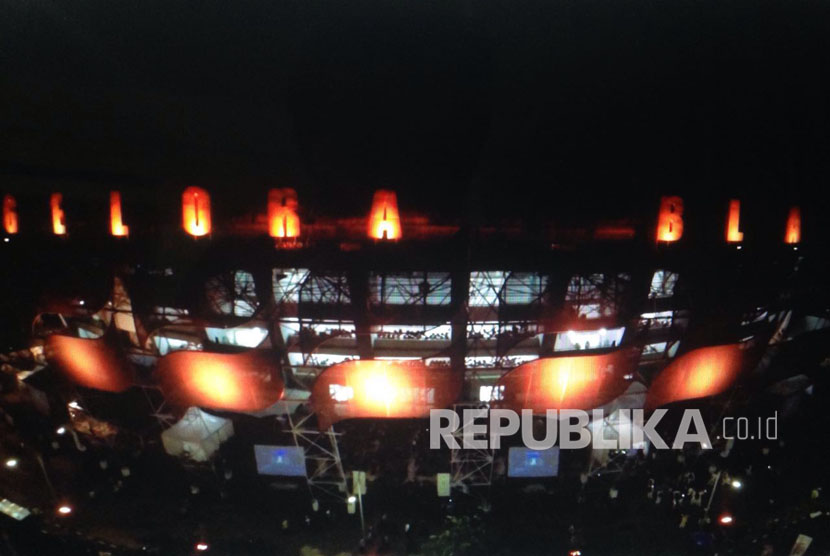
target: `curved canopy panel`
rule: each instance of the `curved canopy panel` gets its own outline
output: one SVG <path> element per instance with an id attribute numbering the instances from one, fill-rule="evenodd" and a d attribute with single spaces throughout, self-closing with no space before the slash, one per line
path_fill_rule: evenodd
<path id="1" fill-rule="evenodd" d="M 86 339 L 57 335 L 50 335 L 47 340 L 47 353 L 50 360 L 55 366 L 59 370 L 81 386 L 111 392 L 121 392 L 127 390 L 131 383 L 127 370 L 127 365 L 125 361 L 118 357 L 117 353 L 103 338 L 91 339 Z"/>
<path id="2" fill-rule="evenodd" d="M 331 366 L 319 375 L 312 389 L 312 403 L 319 416 L 320 427 L 325 428 L 338 421 L 351 418 L 414 418 L 427 416 L 430 409 L 447 407 L 458 398 L 461 388 L 461 377 L 452 373 L 447 369 L 428 368 L 422 361 L 369 360 L 353 360 Z"/>
<path id="3" fill-rule="evenodd" d="M 503 376 L 494 390 L 493 404 L 514 410 L 531 409 L 536 413 L 543 413 L 548 409 L 591 409 L 604 405 L 624 393 L 629 384 L 625 377 L 633 365 L 633 351 L 626 349 L 604 354 L 554 357 L 539 359 L 520 365 Z"/>
<path id="4" fill-rule="evenodd" d="M 277 364 L 262 352 L 254 351 L 237 354 L 226 354 L 195 351 L 176 351 L 159 359 L 157 370 L 165 395 L 174 403 L 185 406 L 193 406 L 232 411 L 257 411 L 265 409 L 281 399 L 284 389 L 283 381 L 279 377 Z"/>
<path id="5" fill-rule="evenodd" d="M 743 352 L 741 344 L 729 344 L 726 345 L 706 347 L 690 351 L 680 356 L 670 364 L 656 377 L 649 390 L 645 406 L 647 410 L 678 401 L 713 396 L 726 390 L 736 379 L 742 368 Z"/>

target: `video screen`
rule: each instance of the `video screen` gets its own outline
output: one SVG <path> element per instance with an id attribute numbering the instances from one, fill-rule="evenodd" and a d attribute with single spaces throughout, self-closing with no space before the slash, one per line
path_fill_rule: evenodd
<path id="1" fill-rule="evenodd" d="M 292 446 L 255 445 L 254 448 L 257 470 L 260 475 L 282 476 L 305 477 L 306 475 L 305 458 L 303 448 Z"/>
<path id="2" fill-rule="evenodd" d="M 559 447 L 555 447 L 545 450 L 533 450 L 523 447 L 511 447 L 509 450 L 508 463 L 508 477 L 514 477 L 518 478 L 527 477 L 553 477 L 558 475 L 559 461 Z"/>

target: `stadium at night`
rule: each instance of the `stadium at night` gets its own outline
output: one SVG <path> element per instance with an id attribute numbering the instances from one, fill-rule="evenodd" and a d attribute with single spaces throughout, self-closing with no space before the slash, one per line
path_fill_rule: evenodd
<path id="1" fill-rule="evenodd" d="M 830 348 L 830 194 L 830 6 L 814 2 L 529 2 L 502 4 L 478 0 L 351 2 L 118 3 L 90 0 L 76 4 L 8 1 L 0 10 L 0 556 L 211 556 L 558 556 L 812 556 L 830 552 L 827 461 Z"/>
<path id="2" fill-rule="evenodd" d="M 370 550 L 400 550 L 400 543 L 430 543 L 425 533 L 441 525 L 423 523 L 411 534 L 413 517 L 380 494 L 398 491 L 450 515 L 470 515 L 484 508 L 493 519 L 527 497 L 556 504 L 577 491 L 574 504 L 600 489 L 610 505 L 640 480 L 643 499 L 670 505 L 677 519 L 711 524 L 700 544 L 725 543 L 736 525 L 716 522 L 725 510 L 747 520 L 718 487 L 723 481 L 752 485 L 756 479 L 732 461 L 778 448 L 779 430 L 788 431 L 788 406 L 809 395 L 826 362 L 827 319 L 814 295 L 822 263 L 813 245 L 801 242 L 801 209 L 783 209 L 778 243 L 744 242 L 739 199 L 730 201 L 708 225 L 722 227 L 720 243 L 697 242 L 681 197 L 656 199 L 652 217 L 612 223 L 597 221 L 578 229 L 548 228 L 543 238 L 520 231 L 476 230 L 409 216 L 393 191 L 376 191 L 363 217 L 303 221 L 303 207 L 294 189 L 273 190 L 263 197 L 263 210 L 225 221 L 213 217 L 210 192 L 190 186 L 176 198 L 181 217 L 141 232 L 128 218 L 130 197 L 112 190 L 106 213 L 73 220 L 73 200 L 53 193 L 41 207 L 27 207 L 10 193 L 4 200 L 4 252 L 13 267 L 31 269 L 9 279 L 26 281 L 35 293 L 31 312 L 17 315 L 29 334 L 27 346 L 4 355 L 4 413 L 22 443 L 6 446 L 6 456 L 46 483 L 15 493 L 11 501 L 61 530 L 111 504 L 130 504 L 130 494 L 116 494 L 132 481 L 152 480 L 144 466 L 172 466 L 187 504 L 206 505 L 252 488 L 273 489 L 273 504 L 288 503 L 278 522 L 293 539 L 322 516 L 352 530 Z M 497 449 L 429 449 L 430 410 L 492 409 L 533 410 L 538 428 L 548 410 L 604 410 L 588 429 L 606 440 L 630 434 L 629 410 L 668 408 L 668 421 L 683 408 L 702 412 L 712 444 L 663 453 L 644 440 L 624 443 L 626 449 L 530 450 L 515 433 Z M 43 462 L 68 458 L 70 467 L 88 465 L 93 453 L 97 470 L 118 477 L 80 488 L 62 468 L 52 470 Z M 205 525 L 187 533 L 192 543 L 183 548 L 156 540 L 161 551 L 227 544 L 234 535 Z M 679 485 L 650 468 L 667 459 L 682 469 Z M 562 551 L 603 545 L 574 533 L 560 542 Z M 399 530 L 379 532 L 394 517 Z M 67 273 L 47 272 L 59 260 Z M 754 425 L 773 416 L 776 427 Z M 28 227 L 23 214 L 43 225 Z M 92 224 L 108 220 L 97 235 Z M 134 541 L 153 546 L 153 536 Z"/>

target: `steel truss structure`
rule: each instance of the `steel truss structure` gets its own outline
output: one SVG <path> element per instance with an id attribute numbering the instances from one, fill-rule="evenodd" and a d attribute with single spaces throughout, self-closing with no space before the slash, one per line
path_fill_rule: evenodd
<path id="1" fill-rule="evenodd" d="M 466 493 L 470 492 L 470 487 L 489 487 L 492 482 L 494 451 L 489 448 L 483 449 L 450 449 L 451 487 L 459 489 Z M 463 410 L 482 410 L 489 413 L 489 404 L 483 403 L 467 403 L 465 404 L 455 404 L 453 409 L 459 416 L 461 424 L 453 433 L 453 437 L 458 446 L 464 446 L 465 424 L 463 420 Z M 486 441 L 489 447 L 489 440 L 486 436 L 475 438 Z"/>
<path id="2" fill-rule="evenodd" d="M 307 484 L 314 499 L 319 494 L 344 501 L 347 497 L 347 481 L 340 454 L 338 443 L 339 433 L 335 432 L 333 426 L 322 431 L 315 427 L 312 418 L 315 414 L 311 413 L 301 416 L 294 416 L 289 411 L 287 415 L 292 436 L 296 446 L 303 449 L 307 464 Z"/>

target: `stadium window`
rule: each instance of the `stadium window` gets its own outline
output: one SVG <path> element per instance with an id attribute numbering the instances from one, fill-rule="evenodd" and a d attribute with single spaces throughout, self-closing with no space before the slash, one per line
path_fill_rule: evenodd
<path id="1" fill-rule="evenodd" d="M 350 302 L 350 294 L 347 280 L 345 274 L 334 274 L 324 275 L 311 273 L 303 283 L 300 289 L 300 302 L 306 303 L 342 304 Z"/>
<path id="2" fill-rule="evenodd" d="M 641 328 L 657 329 L 670 327 L 673 325 L 674 315 L 674 311 L 662 311 L 658 312 L 647 312 L 641 314 L 639 323 Z"/>
<path id="3" fill-rule="evenodd" d="M 206 334 L 208 339 L 215 343 L 225 345 L 230 345 L 253 348 L 259 346 L 267 335 L 267 330 L 258 327 L 248 328 L 216 328 L 206 327 Z"/>
<path id="4" fill-rule="evenodd" d="M 160 355 L 162 356 L 174 351 L 189 350 L 201 350 L 202 346 L 200 343 L 171 337 L 157 335 L 153 337 L 154 343 Z"/>
<path id="5" fill-rule="evenodd" d="M 619 346 L 622 340 L 625 330 L 624 326 L 619 328 L 594 330 L 590 331 L 573 331 L 561 332 L 557 334 L 554 347 L 554 351 L 573 351 L 587 349 L 600 349 L 611 348 Z"/>
<path id="6" fill-rule="evenodd" d="M 451 298 L 451 278 L 449 273 L 420 272 L 403 274 L 371 274 L 370 279 L 370 300 L 372 304 L 403 305 L 423 304 L 430 305 L 449 305 Z"/>
<path id="7" fill-rule="evenodd" d="M 300 290 L 303 284 L 309 276 L 309 270 L 300 268 L 289 268 L 285 269 L 279 268 L 274 268 L 272 274 L 273 278 L 272 282 L 273 284 L 274 298 L 277 303 L 298 303 L 300 299 Z"/>
<path id="8" fill-rule="evenodd" d="M 205 287 L 210 308 L 218 314 L 233 315 L 239 317 L 252 317 L 256 311 L 258 303 L 254 278 L 251 273 L 241 270 L 236 270 L 229 273 L 216 276 L 208 280 Z"/>
<path id="9" fill-rule="evenodd" d="M 478 321 L 476 322 L 468 322 L 467 327 L 467 340 L 492 340 L 497 338 L 500 329 L 498 321 Z"/>
<path id="10" fill-rule="evenodd" d="M 467 356 L 465 359 L 465 366 L 467 369 L 484 368 L 496 368 L 498 360 L 498 358 L 494 356 Z"/>
<path id="11" fill-rule="evenodd" d="M 504 293 L 503 297 L 506 304 L 519 305 L 527 305 L 539 301 L 547 288 L 548 284 L 548 277 L 537 273 L 514 273 L 509 275 L 504 284 Z"/>
<path id="12" fill-rule="evenodd" d="M 594 319 L 604 317 L 612 317 L 616 314 L 618 301 L 623 289 L 630 280 L 629 274 L 620 274 L 608 276 L 598 273 L 587 275 L 574 275 L 570 280 L 566 291 L 565 302 L 579 318 L 588 319 Z"/>
<path id="13" fill-rule="evenodd" d="M 482 385 L 479 389 L 479 401 L 484 402 L 503 400 L 504 389 L 504 385 L 498 385 L 494 386 L 490 385 Z"/>
<path id="14" fill-rule="evenodd" d="M 648 296 L 649 299 L 660 299 L 672 297 L 674 293 L 675 286 L 679 276 L 677 273 L 672 272 L 665 270 L 656 270 L 653 275 L 650 290 Z"/>
<path id="15" fill-rule="evenodd" d="M 679 348 L 680 342 L 678 341 L 673 341 L 669 346 L 666 352 L 670 358 L 672 358 L 676 355 Z"/>
<path id="16" fill-rule="evenodd" d="M 577 307 L 577 315 L 579 318 L 592 319 L 596 319 L 602 317 L 602 312 L 601 305 L 597 303 L 590 303 L 588 304 L 579 304 Z"/>
<path id="17" fill-rule="evenodd" d="M 421 285 L 422 289 L 424 284 L 428 285 L 428 289 L 426 293 L 426 305 L 448 305 L 451 300 L 451 278 L 449 273 L 427 273 L 425 281 Z"/>
<path id="18" fill-rule="evenodd" d="M 499 303 L 499 297 L 506 279 L 507 273 L 503 271 L 473 271 L 470 275 L 470 279 L 468 303 L 470 307 L 482 307 L 497 306 Z"/>
<path id="19" fill-rule="evenodd" d="M 185 318 L 189 315 L 189 311 L 187 309 L 167 306 L 154 306 L 152 311 L 154 319 L 164 320 L 170 322 Z"/>
<path id="20" fill-rule="evenodd" d="M 93 339 L 100 338 L 103 334 L 103 332 L 94 329 L 83 325 L 79 325 L 77 332 L 79 338 L 88 339 Z"/>
<path id="21" fill-rule="evenodd" d="M 666 351 L 668 344 L 667 342 L 658 342 L 656 343 L 646 344 L 643 349 L 642 354 L 643 357 L 655 357 L 663 355 Z"/>
<path id="22" fill-rule="evenodd" d="M 279 325 L 283 338 L 287 341 L 299 334 L 301 327 L 299 319 L 294 317 L 289 317 L 280 320 Z"/>

